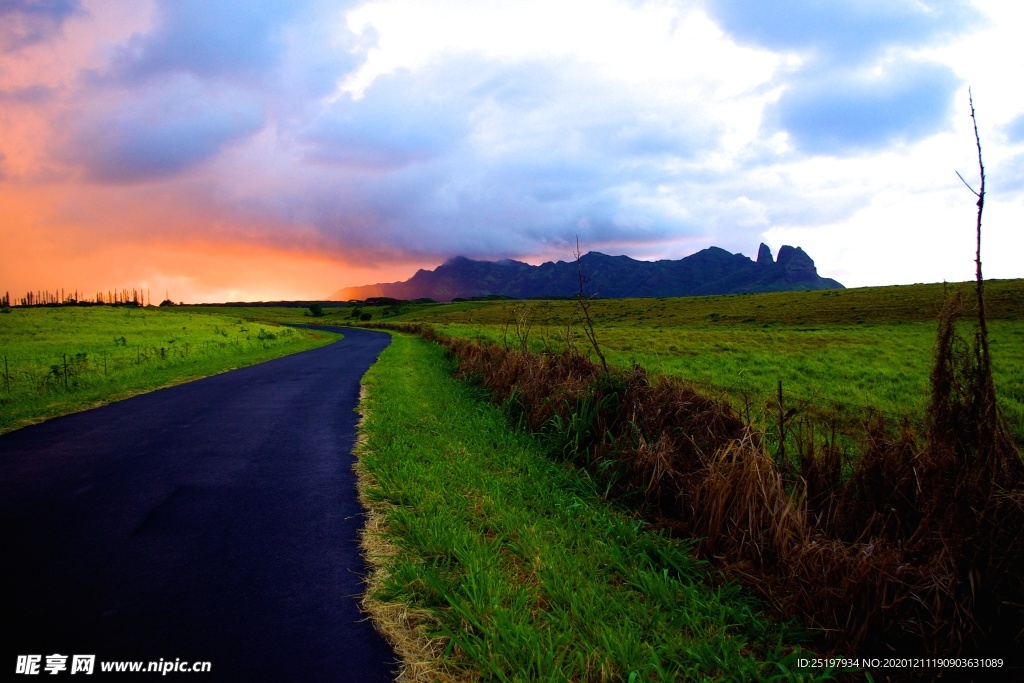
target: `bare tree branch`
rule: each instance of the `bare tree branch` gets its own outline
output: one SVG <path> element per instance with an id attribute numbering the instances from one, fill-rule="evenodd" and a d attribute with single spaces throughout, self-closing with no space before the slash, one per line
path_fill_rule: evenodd
<path id="1" fill-rule="evenodd" d="M 983 372 L 989 370 L 990 362 L 984 296 L 984 282 L 982 272 L 981 250 L 982 218 L 985 196 L 985 171 L 982 159 L 982 150 L 973 100 L 973 96 L 969 88 L 969 99 L 972 119 L 977 149 L 980 175 L 980 191 L 974 194 L 978 197 L 977 206 L 976 238 L 977 242 L 976 253 L 976 286 L 978 306 L 979 333 L 983 367 Z"/>
<path id="2" fill-rule="evenodd" d="M 606 374 L 609 370 L 605 357 L 598 343 L 592 320 L 589 314 L 589 310 L 591 303 L 584 293 L 585 278 L 583 274 L 581 260 L 581 254 L 579 246 L 578 235 L 576 241 L 575 255 L 578 271 L 579 287 L 577 295 L 578 304 L 584 318 L 584 331 L 587 337 L 600 360 Z"/>
<path id="3" fill-rule="evenodd" d="M 961 180 L 969 190 L 977 196 L 979 196 L 979 193 L 973 189 L 973 188 L 963 177 L 957 170 L 956 173 Z"/>

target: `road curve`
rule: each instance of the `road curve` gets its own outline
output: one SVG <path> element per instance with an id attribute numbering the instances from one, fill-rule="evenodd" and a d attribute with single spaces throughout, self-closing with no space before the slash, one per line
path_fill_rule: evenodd
<path id="1" fill-rule="evenodd" d="M 3 616 L 14 636 L 4 640 L 4 667 L 14 666 L 18 655 L 51 655 L 95 654 L 97 660 L 210 661 L 212 672 L 187 676 L 192 681 L 393 681 L 395 655 L 356 606 L 365 569 L 356 538 L 363 519 L 352 469 L 360 378 L 391 340 L 386 334 L 346 328 L 344 340 L 328 346 L 151 393 L 0 436 L 0 553 L 4 557 Z"/>

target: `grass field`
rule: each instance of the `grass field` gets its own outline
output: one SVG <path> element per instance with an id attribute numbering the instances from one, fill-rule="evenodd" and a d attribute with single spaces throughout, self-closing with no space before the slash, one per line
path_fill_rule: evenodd
<path id="1" fill-rule="evenodd" d="M 0 316 L 0 433 L 47 418 L 70 413 L 167 385 L 201 377 L 329 343 L 338 337 L 328 333 L 302 331 L 269 323 L 259 323 L 231 314 L 198 314 L 154 308 L 96 306 L 92 307 L 59 307 L 13 308 Z"/>
<path id="2" fill-rule="evenodd" d="M 626 367 L 636 359 L 668 376 L 705 368 L 723 375 L 716 387 L 692 387 L 669 378 L 651 383 L 643 371 L 608 373 L 574 353 L 561 354 L 571 333 L 577 350 L 588 351 L 582 325 L 572 317 L 582 307 L 569 301 L 468 302 L 407 309 L 384 320 L 424 322 L 442 335 L 427 334 L 458 356 L 460 376 L 476 380 L 511 419 L 540 437 L 556 459 L 570 458 L 615 497 L 685 538 L 694 538 L 698 552 L 729 576 L 740 577 L 782 613 L 800 616 L 819 637 L 814 644 L 830 652 L 912 652 L 923 657 L 1009 651 L 1024 633 L 1019 584 L 1022 464 L 1018 453 L 991 415 L 992 385 L 970 385 L 977 373 L 969 352 L 945 354 L 941 372 L 931 381 L 937 322 L 931 319 L 945 298 L 942 285 L 835 292 L 666 300 L 594 301 L 587 304 L 599 339 L 613 366 Z M 990 284 L 989 330 L 998 396 L 1016 439 L 1021 442 L 1020 397 L 1022 284 L 1015 281 Z M 785 400 L 786 449 L 777 444 L 771 392 L 781 373 L 787 373 Z M 759 396 L 744 381 L 766 368 L 768 388 Z M 922 409 L 934 389 L 940 418 L 926 425 Z M 969 309 L 961 323 L 963 337 L 972 338 L 974 325 Z M 747 409 L 766 429 L 745 430 Z M 877 420 L 879 408 L 908 419 Z M 720 406 L 718 397 L 728 397 L 741 415 Z M 806 405 L 795 405 L 794 384 L 803 391 Z"/>
<path id="3" fill-rule="evenodd" d="M 705 386 L 710 394 L 726 394 L 741 411 L 749 403 L 755 420 L 762 419 L 775 404 L 778 381 L 782 380 L 786 406 L 811 406 L 861 419 L 867 408 L 921 420 L 929 396 L 928 381 L 938 313 L 945 289 L 943 285 L 916 285 L 860 289 L 661 299 L 594 300 L 591 310 L 597 337 L 611 364 L 625 368 L 636 362 L 652 373 L 678 376 Z M 564 346 L 567 326 L 572 323 L 578 348 L 588 350 L 579 325 L 576 303 L 569 301 L 499 301 L 409 306 L 401 315 L 384 318 L 373 308 L 374 320 L 424 322 L 449 335 L 519 346 L 524 336 L 532 349 Z M 995 377 L 1003 410 L 1019 443 L 1024 443 L 1024 319 L 1024 280 L 988 282 L 986 289 Z M 967 310 L 963 321 L 972 321 L 973 311 Z M 968 303 L 973 289 L 965 289 Z"/>
<path id="4" fill-rule="evenodd" d="M 733 584 L 717 585 L 710 566 L 693 558 L 692 544 L 651 531 L 643 522 L 602 502 L 589 477 L 547 458 L 545 446 L 522 432 L 510 429 L 499 409 L 483 401 L 480 392 L 452 378 L 452 364 L 439 347 L 418 338 L 398 335 L 365 377 L 360 465 L 362 496 L 372 512 L 365 546 L 378 569 L 368 603 L 378 622 L 385 624 L 418 680 L 608 680 L 816 680 L 812 673 L 796 671 L 796 631 L 769 619 Z"/>

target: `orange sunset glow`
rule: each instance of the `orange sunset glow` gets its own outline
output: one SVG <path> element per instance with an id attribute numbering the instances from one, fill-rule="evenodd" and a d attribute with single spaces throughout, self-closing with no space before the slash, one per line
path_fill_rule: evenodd
<path id="1" fill-rule="evenodd" d="M 1019 277 L 1024 213 L 1024 94 L 1004 83 L 1024 69 L 1024 53 L 1012 28 L 1024 21 L 1019 10 L 957 0 L 927 11 L 911 1 L 867 10 L 795 2 L 780 18 L 726 0 L 677 4 L 663 2 L 523 3 L 516 7 L 448 1 L 428 10 L 411 0 L 273 3 L 76 0 L 18 1 L 0 8 L 0 294 L 59 288 L 88 292 L 140 287 L 186 303 L 326 298 L 344 288 L 405 279 L 455 256 L 536 262 L 571 258 L 574 246 L 644 259 L 680 258 L 712 245 L 751 256 L 758 243 L 803 245 L 823 273 L 849 286 L 969 279 L 973 203 L 954 173 L 976 167 L 966 88 L 973 87 L 991 180 L 986 271 L 992 278 Z"/>

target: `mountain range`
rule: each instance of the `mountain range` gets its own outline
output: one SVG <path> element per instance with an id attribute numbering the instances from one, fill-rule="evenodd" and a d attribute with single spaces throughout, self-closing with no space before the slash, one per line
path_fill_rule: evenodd
<path id="1" fill-rule="evenodd" d="M 756 292 L 829 289 L 844 288 L 838 281 L 819 276 L 813 261 L 800 247 L 782 246 L 774 259 L 768 246 L 761 243 L 756 260 L 714 246 L 678 260 L 641 261 L 625 256 L 609 256 L 595 251 L 580 257 L 585 295 L 612 298 L 639 297 L 668 297 Z M 547 262 L 537 266 L 513 260 L 485 261 L 456 256 L 433 270 L 419 270 L 409 280 L 345 288 L 332 295 L 331 300 L 363 300 L 374 297 L 405 299 L 430 298 L 439 301 L 473 297 L 502 296 L 514 298 L 569 297 L 579 292 L 579 275 L 576 261 Z"/>

